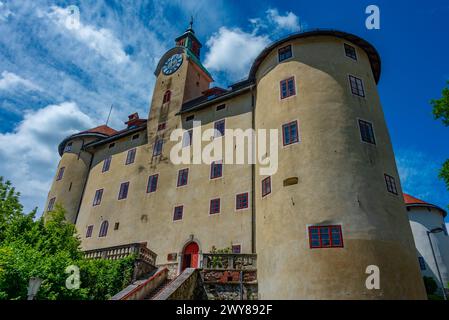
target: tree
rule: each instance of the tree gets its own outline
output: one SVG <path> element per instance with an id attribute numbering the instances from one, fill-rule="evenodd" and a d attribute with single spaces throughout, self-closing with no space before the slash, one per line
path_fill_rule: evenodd
<path id="1" fill-rule="evenodd" d="M 431 104 L 433 108 L 433 113 L 436 120 L 441 120 L 445 126 L 449 126 L 449 81 L 447 81 L 448 87 L 444 88 L 442 92 L 442 97 L 438 99 L 431 100 Z M 440 171 L 439 176 L 445 183 L 448 190 L 449 190 L 449 158 L 443 165 Z"/>
<path id="2" fill-rule="evenodd" d="M 438 121 L 440 118 L 445 126 L 449 126 L 449 87 L 447 87 L 443 89 L 441 98 L 431 100 L 431 103 L 433 107 L 433 112 L 434 116 Z M 448 86 L 449 85 L 449 81 L 447 81 Z"/>
<path id="3" fill-rule="evenodd" d="M 4 237 L 7 225 L 11 223 L 14 219 L 21 215 L 23 208 L 19 201 L 20 194 L 16 192 L 9 181 L 3 182 L 3 177 L 0 176 L 0 242 Z"/>
<path id="4" fill-rule="evenodd" d="M 88 299 L 102 300 L 107 299 L 124 288 L 131 282 L 134 262 L 134 256 L 118 260 L 85 260 L 80 249 L 80 240 L 76 232 L 75 226 L 65 220 L 65 209 L 57 204 L 54 211 L 48 213 L 44 222 L 43 217 L 35 219 L 36 210 L 28 214 L 23 214 L 23 208 L 19 200 L 19 194 L 14 189 L 9 181 L 4 182 L 0 176 L 0 299 L 26 299 L 28 283 L 31 277 L 40 277 L 43 281 L 36 298 L 49 300 Z M 72 265 L 78 266 L 80 271 L 80 288 L 72 290 L 67 288 L 65 284 L 68 275 L 65 271 L 67 267 Z"/>

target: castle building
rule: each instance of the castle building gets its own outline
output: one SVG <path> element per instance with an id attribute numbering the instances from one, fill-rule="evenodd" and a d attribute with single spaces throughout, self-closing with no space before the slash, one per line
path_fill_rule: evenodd
<path id="1" fill-rule="evenodd" d="M 175 275 L 187 267 L 200 267 L 201 255 L 215 248 L 231 248 L 233 253 L 256 253 L 259 299 L 422 299 L 425 295 L 394 156 L 377 89 L 381 71 L 380 57 L 372 45 L 355 35 L 333 30 L 322 30 L 295 34 L 282 39 L 265 48 L 254 61 L 247 78 L 225 89 L 211 86 L 212 76 L 201 63 L 201 45 L 191 26 L 161 58 L 155 71 L 156 80 L 148 120 L 140 119 L 137 114 L 131 115 L 124 130 L 116 131 L 104 125 L 66 138 L 58 145 L 61 158 L 48 198 L 46 210 L 52 210 L 56 202 L 66 207 L 68 220 L 74 222 L 81 236 L 84 251 L 143 241 L 157 254 L 157 265 L 169 267 Z M 215 140 L 224 139 L 228 129 L 278 129 L 278 170 L 272 175 L 261 175 L 262 162 L 233 164 L 220 160 L 207 164 L 173 164 L 170 153 L 177 143 L 169 138 L 175 129 L 186 129 L 184 148 L 195 149 L 189 138 L 195 135 L 194 121 L 201 121 L 200 130 L 215 129 Z M 380 273 L 380 288 L 367 288 L 368 266 L 377 266 Z M 191 160 L 201 151 L 193 150 Z M 210 142 L 202 141 L 203 148 Z"/>
<path id="2" fill-rule="evenodd" d="M 416 247 L 420 267 L 422 275 L 433 278 L 437 284 L 440 292 L 444 287 L 449 295 L 449 236 L 444 219 L 448 213 L 438 206 L 431 204 L 412 196 L 404 193 L 404 198 Z"/>

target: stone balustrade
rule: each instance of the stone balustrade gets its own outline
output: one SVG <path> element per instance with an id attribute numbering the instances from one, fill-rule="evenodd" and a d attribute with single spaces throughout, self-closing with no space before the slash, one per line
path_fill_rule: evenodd
<path id="1" fill-rule="evenodd" d="M 207 254 L 203 254 L 202 267 L 203 269 L 224 270 L 257 270 L 257 254 L 213 254 L 209 253 Z"/>
<path id="2" fill-rule="evenodd" d="M 137 260 L 139 260 L 153 266 L 157 265 L 156 264 L 156 259 L 157 255 L 147 247 L 147 243 L 134 243 L 130 244 L 122 245 L 85 251 L 84 255 L 86 259 L 102 259 L 115 260 L 127 257 L 135 254 Z"/>

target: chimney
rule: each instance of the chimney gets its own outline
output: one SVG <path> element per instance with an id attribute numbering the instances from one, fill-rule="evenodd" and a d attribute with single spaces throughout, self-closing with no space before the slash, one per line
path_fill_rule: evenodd
<path id="1" fill-rule="evenodd" d="M 128 116 L 128 121 L 124 123 L 128 126 L 126 127 L 130 128 L 135 127 L 141 123 L 138 113 L 137 112 Z"/>

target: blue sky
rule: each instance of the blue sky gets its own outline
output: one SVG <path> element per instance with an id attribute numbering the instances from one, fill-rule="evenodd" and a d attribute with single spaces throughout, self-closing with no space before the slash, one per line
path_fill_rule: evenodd
<path id="1" fill-rule="evenodd" d="M 429 99 L 438 97 L 449 76 L 449 28 L 447 24 L 449 13 L 449 1 L 420 1 L 366 1 L 358 0 L 334 1 L 181 1 L 17 1 L 0 0 L 0 174 L 13 182 L 21 193 L 27 211 L 37 205 L 41 212 L 58 160 L 57 145 L 62 138 L 75 132 L 104 123 L 111 104 L 115 105 L 110 125 L 119 130 L 126 116 L 135 111 L 146 118 L 154 83 L 153 71 L 161 55 L 173 45 L 173 39 L 185 30 L 191 15 L 195 17 L 194 28 L 199 39 L 203 42 L 202 59 L 220 85 L 226 85 L 246 77 L 251 60 L 270 42 L 293 32 L 317 28 L 332 28 L 356 34 L 372 43 L 378 50 L 382 59 L 382 73 L 379 89 L 385 115 L 393 143 L 404 191 L 443 207 L 449 205 L 449 194 L 437 176 L 438 170 L 443 161 L 449 157 L 449 129 L 433 119 Z M 365 26 L 365 8 L 373 3 L 381 9 L 381 30 L 367 30 Z M 77 5 L 80 10 L 80 27 L 75 30 L 66 27 L 67 5 Z"/>

